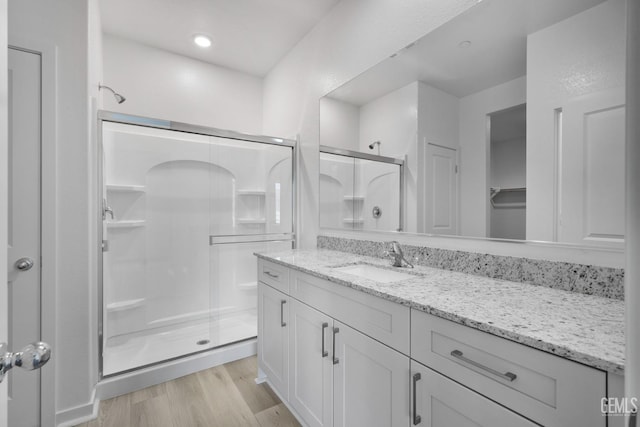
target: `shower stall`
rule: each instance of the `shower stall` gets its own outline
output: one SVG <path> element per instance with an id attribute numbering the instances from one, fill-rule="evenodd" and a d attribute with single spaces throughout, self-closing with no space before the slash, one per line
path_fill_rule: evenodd
<path id="1" fill-rule="evenodd" d="M 291 249 L 294 242 L 294 142 L 277 138 L 254 136 L 173 122 L 107 112 L 99 112 L 101 159 L 102 264 L 100 341 L 101 347 L 101 377 L 106 377 L 255 338 L 257 331 L 257 274 L 253 252 Z"/>
<path id="2" fill-rule="evenodd" d="M 399 159 L 325 146 L 320 146 L 320 227 L 327 228 L 398 231 L 402 231 L 403 211 L 404 161 Z"/>

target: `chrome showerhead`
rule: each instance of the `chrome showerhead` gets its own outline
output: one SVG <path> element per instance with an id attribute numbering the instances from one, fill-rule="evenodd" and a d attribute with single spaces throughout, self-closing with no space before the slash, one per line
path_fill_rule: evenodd
<path id="1" fill-rule="evenodd" d="M 114 97 L 118 103 L 119 104 L 121 104 L 126 101 L 126 98 L 120 94 L 116 92 L 111 88 L 110 87 L 99 84 L 99 89 L 106 89 L 113 93 Z"/>
<path id="2" fill-rule="evenodd" d="M 380 141 L 376 141 L 374 142 L 369 145 L 369 149 L 372 149 L 373 150 L 376 145 L 380 146 L 381 142 Z"/>

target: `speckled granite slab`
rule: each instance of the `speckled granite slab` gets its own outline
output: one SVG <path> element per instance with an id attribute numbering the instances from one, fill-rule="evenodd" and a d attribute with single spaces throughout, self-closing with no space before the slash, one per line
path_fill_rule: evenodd
<path id="1" fill-rule="evenodd" d="M 525 284 L 421 266 L 414 269 L 402 268 L 401 272 L 412 274 L 416 278 L 387 283 L 382 283 L 337 271 L 335 267 L 361 263 L 393 269 L 386 260 L 330 250 L 319 249 L 307 251 L 295 250 L 256 255 L 262 258 L 401 304 L 550 353 L 603 370 L 622 375 L 624 371 L 624 303 L 620 300 L 543 287 L 536 287 Z"/>
<path id="2" fill-rule="evenodd" d="M 413 264 L 482 276 L 542 286 L 546 287 L 622 300 L 624 299 L 624 270 L 620 269 L 562 262 L 547 261 L 442 249 L 402 245 L 405 255 Z M 319 248 L 329 249 L 356 254 L 384 258 L 383 252 L 388 249 L 388 243 L 323 236 L 319 236 L 317 242 Z"/>

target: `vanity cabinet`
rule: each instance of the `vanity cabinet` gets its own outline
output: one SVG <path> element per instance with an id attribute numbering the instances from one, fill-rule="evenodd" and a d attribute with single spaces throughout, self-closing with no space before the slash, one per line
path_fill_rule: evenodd
<path id="1" fill-rule="evenodd" d="M 567 427 L 606 427 L 608 420 L 600 412 L 602 398 L 615 390 L 607 390 L 607 376 L 605 372 L 448 320 L 311 275 L 260 259 L 259 264 L 259 367 L 273 388 L 304 425 L 311 427 L 404 427 L 417 426 L 434 427 L 467 426 L 500 427 L 558 426 Z"/>
<path id="2" fill-rule="evenodd" d="M 343 319 L 353 319 L 355 323 L 374 334 L 384 336 L 393 323 L 385 310 L 362 306 L 362 301 L 350 300 L 364 294 L 298 272 L 290 271 L 291 287 L 304 301 L 282 293 L 263 282 L 263 278 L 272 279 L 274 274 L 270 264 L 261 262 L 259 269 L 259 323 L 265 322 L 270 325 L 259 326 L 259 366 L 272 386 L 299 418 L 309 427 L 384 427 L 409 425 L 409 357 L 380 342 L 346 323 Z M 408 352 L 408 332 L 409 308 L 373 297 L 394 312 L 401 307 L 401 318 L 406 321 L 404 333 Z M 282 352 L 286 347 L 289 353 L 285 358 Z M 324 283 L 328 289 L 315 287 Z M 326 298 L 333 295 L 333 304 Z M 272 275 L 264 275 L 267 270 Z M 303 288 L 310 292 L 300 292 Z"/>

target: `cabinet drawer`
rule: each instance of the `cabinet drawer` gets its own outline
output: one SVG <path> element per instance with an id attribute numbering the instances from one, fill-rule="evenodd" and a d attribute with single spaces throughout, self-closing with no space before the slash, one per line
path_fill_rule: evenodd
<path id="1" fill-rule="evenodd" d="M 289 275 L 290 269 L 286 267 L 263 259 L 258 259 L 258 280 L 271 286 L 278 290 L 287 294 L 289 293 Z"/>
<path id="2" fill-rule="evenodd" d="M 411 357 L 425 365 L 543 425 L 556 426 L 605 426 L 606 420 L 600 412 L 600 399 L 606 395 L 606 376 L 604 372 L 480 331 L 412 309 L 411 318 Z"/>
<path id="3" fill-rule="evenodd" d="M 406 355 L 409 355 L 409 343 L 410 311 L 408 307 L 312 276 L 296 271 L 291 271 L 291 296 L 300 300 L 365 334 L 389 346 Z"/>

